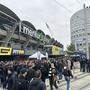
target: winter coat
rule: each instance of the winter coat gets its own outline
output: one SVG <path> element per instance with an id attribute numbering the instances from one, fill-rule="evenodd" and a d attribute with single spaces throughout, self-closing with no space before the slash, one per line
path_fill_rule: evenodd
<path id="1" fill-rule="evenodd" d="M 24 77 L 19 77 L 21 78 L 18 78 L 16 82 L 13 86 L 12 90 L 28 90 L 28 85 L 29 87 L 28 83 L 27 79 L 26 81 Z"/>
<path id="2" fill-rule="evenodd" d="M 41 80 L 37 78 L 34 78 L 29 85 L 29 90 L 46 90 L 46 86 L 44 82 Z"/>

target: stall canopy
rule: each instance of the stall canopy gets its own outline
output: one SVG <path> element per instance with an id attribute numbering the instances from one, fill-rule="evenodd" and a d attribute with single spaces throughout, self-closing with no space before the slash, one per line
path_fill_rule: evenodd
<path id="1" fill-rule="evenodd" d="M 34 53 L 33 55 L 29 56 L 29 60 L 31 58 L 35 58 L 41 60 L 42 58 L 46 58 L 46 56 L 42 54 L 42 53 L 38 51 L 39 52 Z"/>

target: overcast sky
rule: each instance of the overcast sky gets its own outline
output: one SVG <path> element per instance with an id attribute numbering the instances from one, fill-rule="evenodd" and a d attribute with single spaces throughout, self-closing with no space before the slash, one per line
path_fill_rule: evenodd
<path id="1" fill-rule="evenodd" d="M 40 29 L 44 31 L 46 35 L 47 34 L 52 35 L 50 34 L 50 30 L 48 30 L 45 24 L 45 22 L 47 22 L 51 30 L 51 34 L 52 33 L 54 38 L 60 42 L 66 47 L 70 42 L 70 18 L 74 13 L 80 9 L 84 8 L 83 7 L 83 4 L 86 3 L 86 5 L 90 5 L 90 0 L 0 0 L 0 3 L 6 6 L 12 10 L 19 16 L 21 20 L 26 20 L 32 23 L 36 28 L 36 29 Z"/>

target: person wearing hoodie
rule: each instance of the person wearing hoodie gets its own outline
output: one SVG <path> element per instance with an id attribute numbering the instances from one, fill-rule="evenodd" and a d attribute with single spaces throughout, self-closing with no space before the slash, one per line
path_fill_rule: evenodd
<path id="1" fill-rule="evenodd" d="M 29 85 L 29 89 L 27 90 L 46 90 L 46 85 L 45 84 L 41 79 L 41 77 L 42 75 L 40 70 L 38 70 L 35 72 L 35 76 L 31 81 Z"/>

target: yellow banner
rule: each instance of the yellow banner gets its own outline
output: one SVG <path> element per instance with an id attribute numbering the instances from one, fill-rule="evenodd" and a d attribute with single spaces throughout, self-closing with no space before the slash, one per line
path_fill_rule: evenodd
<path id="1" fill-rule="evenodd" d="M 53 45 L 52 48 L 52 55 L 60 55 L 60 47 L 56 46 Z"/>
<path id="2" fill-rule="evenodd" d="M 18 53 L 20 54 L 24 54 L 25 53 L 24 50 L 19 50 Z"/>
<path id="3" fill-rule="evenodd" d="M 0 47 L 0 55 L 11 55 L 12 51 L 12 48 L 2 47 Z"/>

